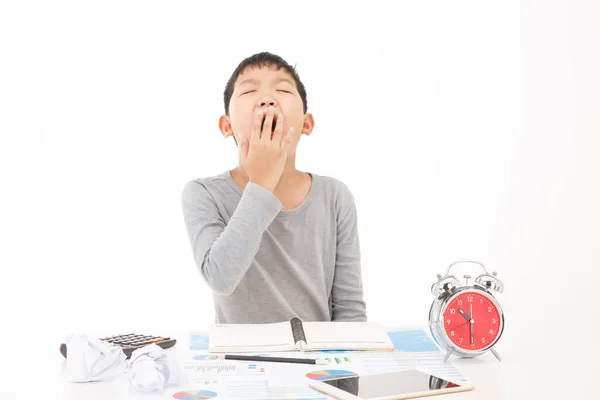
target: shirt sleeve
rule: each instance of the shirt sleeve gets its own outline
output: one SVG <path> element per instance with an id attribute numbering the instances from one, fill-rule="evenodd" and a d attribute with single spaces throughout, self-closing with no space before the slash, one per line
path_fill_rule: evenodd
<path id="1" fill-rule="evenodd" d="M 366 313 L 366 305 L 363 296 L 363 289 L 361 271 L 361 257 L 359 239 L 357 225 L 357 213 L 354 201 L 352 201 L 349 208 L 337 224 L 337 236 L 336 257 L 334 277 L 332 291 L 332 321 L 356 321 L 363 322 L 367 320 Z"/>
<path id="2" fill-rule="evenodd" d="M 283 207 L 274 194 L 257 184 L 250 182 L 246 185 L 239 203 L 226 225 L 212 196 L 201 182 L 191 181 L 184 188 L 182 195 L 182 204 L 184 220 L 196 265 L 211 289 L 217 294 L 228 295 L 235 290 L 250 266 L 259 248 L 263 234 Z"/>

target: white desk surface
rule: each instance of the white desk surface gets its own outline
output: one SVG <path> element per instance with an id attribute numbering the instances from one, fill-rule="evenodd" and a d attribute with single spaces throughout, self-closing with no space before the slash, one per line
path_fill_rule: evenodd
<path id="1" fill-rule="evenodd" d="M 504 360 L 500 363 L 489 353 L 475 359 L 452 359 L 460 370 L 475 386 L 474 391 L 430 397 L 444 399 L 536 399 L 551 396 L 556 399 L 567 395 L 569 400 L 582 399 L 597 399 L 600 385 L 598 361 L 599 352 L 597 342 L 585 347 L 573 341 L 571 353 L 562 351 L 563 347 L 557 348 L 541 339 L 532 347 L 524 346 L 523 342 L 531 340 L 523 336 L 521 341 L 503 346 L 499 343 L 497 349 Z M 21 337 L 4 332 L 0 334 L 2 346 L 2 361 L 0 365 L 0 399 L 67 399 L 71 400 L 169 399 L 179 388 L 170 388 L 159 394 L 146 394 L 131 391 L 125 375 L 110 382 L 68 383 L 65 374 L 66 363 L 58 349 L 64 338 L 58 335 L 39 335 L 31 334 Z M 162 333 L 179 339 L 177 345 L 167 351 L 185 351 L 189 342 L 188 333 L 174 333 L 166 331 Z"/>

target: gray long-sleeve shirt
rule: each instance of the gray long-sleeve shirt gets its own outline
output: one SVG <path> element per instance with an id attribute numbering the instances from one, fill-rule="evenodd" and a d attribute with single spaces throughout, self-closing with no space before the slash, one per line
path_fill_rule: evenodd
<path id="1" fill-rule="evenodd" d="M 291 210 L 283 210 L 279 199 L 265 188 L 251 182 L 242 190 L 227 170 L 219 175 L 192 180 L 185 185 L 182 194 L 183 215 L 196 265 L 213 292 L 216 323 L 263 323 L 287 321 L 294 317 L 307 321 L 366 321 L 366 306 L 363 297 L 359 241 L 357 227 L 357 213 L 353 197 L 346 185 L 336 179 L 311 173 L 312 183 L 309 193 L 299 206 Z"/>

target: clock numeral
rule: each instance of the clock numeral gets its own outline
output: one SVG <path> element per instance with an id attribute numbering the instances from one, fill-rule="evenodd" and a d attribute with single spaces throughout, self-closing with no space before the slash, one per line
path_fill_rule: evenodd
<path id="1" fill-rule="evenodd" d="M 456 312 L 457 311 L 453 308 L 451 309 L 450 310 L 450 314 L 455 314 Z"/>
<path id="2" fill-rule="evenodd" d="M 488 312 L 491 313 L 492 312 L 492 308 L 490 305 L 488 308 Z"/>
<path id="3" fill-rule="evenodd" d="M 497 322 L 497 321 L 494 317 L 492 320 L 492 324 L 496 324 Z"/>
<path id="4" fill-rule="evenodd" d="M 467 298 L 468 302 L 472 303 L 473 301 L 473 297 L 472 296 L 468 296 Z"/>
<path id="5" fill-rule="evenodd" d="M 486 344 L 485 338 L 482 338 L 481 340 L 482 344 Z"/>
<path id="6" fill-rule="evenodd" d="M 483 300 L 484 299 L 480 298 L 480 304 L 483 304 Z"/>
<path id="7" fill-rule="evenodd" d="M 494 332 L 492 329 L 488 332 L 493 335 L 494 333 Z"/>
<path id="8" fill-rule="evenodd" d="M 462 305 L 462 300 L 458 300 L 458 305 Z"/>
<path id="9" fill-rule="evenodd" d="M 462 336 L 460 339 L 459 337 L 459 344 L 462 344 L 463 340 Z"/>
<path id="10" fill-rule="evenodd" d="M 447 319 L 446 322 L 448 325 L 452 322 L 451 321 L 450 319 Z"/>
<path id="11" fill-rule="evenodd" d="M 454 330 L 453 330 L 450 332 L 451 336 L 454 336 L 455 334 Z"/>

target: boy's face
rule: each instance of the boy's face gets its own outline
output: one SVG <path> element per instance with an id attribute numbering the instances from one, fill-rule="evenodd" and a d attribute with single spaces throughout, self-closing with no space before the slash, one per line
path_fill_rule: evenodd
<path id="1" fill-rule="evenodd" d="M 289 73 L 283 69 L 278 70 L 274 67 L 248 67 L 236 80 L 229 107 L 229 115 L 220 116 L 219 126 L 224 137 L 234 136 L 237 142 L 240 143 L 240 137 L 245 137 L 250 140 L 255 113 L 259 109 L 267 110 L 271 105 L 274 109 L 276 116 L 279 111 L 283 114 L 283 135 L 287 134 L 290 127 L 294 127 L 290 153 L 294 153 L 301 134 L 310 135 L 314 126 L 314 122 L 311 114 L 303 112 L 303 103 L 293 79 Z"/>

